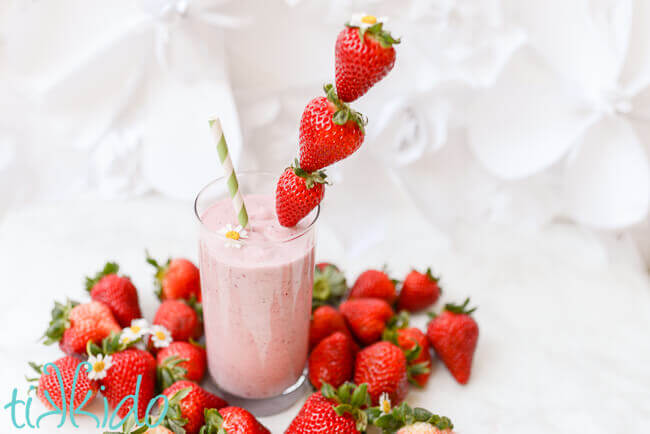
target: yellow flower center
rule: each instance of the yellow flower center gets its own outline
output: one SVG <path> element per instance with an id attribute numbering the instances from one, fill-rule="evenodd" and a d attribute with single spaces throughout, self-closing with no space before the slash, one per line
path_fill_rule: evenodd
<path id="1" fill-rule="evenodd" d="M 388 399 L 384 399 L 381 403 L 382 412 L 388 414 L 386 413 L 390 413 L 391 409 L 391 404 L 389 400 Z"/>
<path id="2" fill-rule="evenodd" d="M 373 25 L 377 23 L 377 19 L 375 16 L 371 15 L 367 15 L 363 17 L 362 16 L 361 21 L 362 23 Z"/>
<path id="3" fill-rule="evenodd" d="M 96 372 L 100 372 L 104 370 L 105 366 L 104 362 L 102 361 L 97 361 L 93 366 L 93 371 Z"/>
<path id="4" fill-rule="evenodd" d="M 240 239 L 240 235 L 237 231 L 231 230 L 232 231 L 228 231 L 225 235 L 226 238 L 229 238 L 234 240 L 238 240 Z"/>
<path id="5" fill-rule="evenodd" d="M 132 325 L 130 328 L 131 331 L 136 334 L 139 332 L 140 332 L 141 328 L 140 327 L 136 325 Z"/>
<path id="6" fill-rule="evenodd" d="M 124 335 L 123 337 L 122 335 L 122 342 L 125 343 L 129 343 L 130 341 L 130 340 L 129 336 Z"/>
<path id="7" fill-rule="evenodd" d="M 155 335 L 157 339 L 162 341 L 166 339 L 166 337 L 165 333 L 161 331 L 157 331 L 155 334 Z"/>

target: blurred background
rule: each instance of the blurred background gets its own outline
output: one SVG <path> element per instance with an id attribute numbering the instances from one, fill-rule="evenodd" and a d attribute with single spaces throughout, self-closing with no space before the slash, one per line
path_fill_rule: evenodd
<path id="1" fill-rule="evenodd" d="M 389 229 L 380 214 L 387 203 L 407 204 L 448 238 L 465 225 L 490 223 L 534 230 L 558 222 L 581 226 L 609 249 L 617 246 L 646 264 L 650 263 L 648 225 L 650 118 L 650 8 L 646 1 L 547 1 L 543 2 L 446 0 L 377 1 L 373 0 L 287 1 L 155 0 L 97 2 L 64 0 L 9 1 L 0 8 L 0 217 L 25 204 L 83 198 L 115 200 L 153 195 L 190 202 L 200 187 L 221 173 L 205 120 L 211 112 L 222 116 L 238 168 L 280 171 L 296 156 L 298 123 L 305 103 L 322 93 L 322 85 L 333 80 L 333 44 L 338 31 L 353 11 L 365 11 L 391 17 L 387 27 L 403 39 L 394 71 L 353 107 L 369 116 L 368 134 L 360 152 L 330 170 L 335 186 L 327 192 L 325 218 L 346 248 L 362 254 Z"/>
<path id="2" fill-rule="evenodd" d="M 342 265 L 351 282 L 361 270 L 388 264 L 392 277 L 403 278 L 411 267 L 432 266 L 442 277 L 443 303 L 471 296 L 481 332 L 470 385 L 459 388 L 440 364 L 428 389 L 410 393 L 409 404 L 427 406 L 451 417 L 462 433 L 645 432 L 650 421 L 650 278 L 650 2 L 643 0 L 265 0 L 0 0 L 0 274 L 6 294 L 0 317 L 0 404 L 26 371 L 25 360 L 51 360 L 58 351 L 35 343 L 46 325 L 53 299 L 82 298 L 82 279 L 109 259 L 117 259 L 139 289 L 144 316 L 150 319 L 156 308 L 150 267 L 143 262 L 145 246 L 157 257 L 184 256 L 196 260 L 196 228 L 191 205 L 198 190 L 222 172 L 206 119 L 213 113 L 221 117 L 236 168 L 281 172 L 298 153 L 298 125 L 304 106 L 334 79 L 334 45 L 337 34 L 353 12 L 390 17 L 386 27 L 401 39 L 394 70 L 352 106 L 370 118 L 364 143 L 356 154 L 328 169 L 334 185 L 326 190 L 319 227 L 318 258 Z M 298 410 L 263 420 L 275 432 L 281 432 Z M 421 328 L 427 322 L 424 314 L 413 321 Z"/>

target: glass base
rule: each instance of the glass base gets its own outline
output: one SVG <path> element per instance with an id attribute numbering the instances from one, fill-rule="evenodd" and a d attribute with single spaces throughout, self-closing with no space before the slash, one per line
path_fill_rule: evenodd
<path id="1" fill-rule="evenodd" d="M 293 405 L 297 400 L 306 395 L 310 388 L 309 382 L 307 380 L 306 375 L 303 374 L 293 385 L 283 391 L 280 395 L 273 397 L 261 399 L 253 399 L 240 397 L 219 389 L 219 394 L 232 406 L 242 407 L 250 412 L 257 417 L 271 416 L 280 413 Z"/>

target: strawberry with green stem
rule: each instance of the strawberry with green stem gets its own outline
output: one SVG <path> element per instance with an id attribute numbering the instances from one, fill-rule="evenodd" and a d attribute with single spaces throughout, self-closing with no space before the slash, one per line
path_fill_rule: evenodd
<path id="1" fill-rule="evenodd" d="M 347 381 L 351 380 L 353 375 L 355 352 L 354 344 L 350 336 L 340 332 L 336 332 L 324 339 L 314 348 L 309 357 L 308 364 L 309 380 L 316 389 L 320 389 L 323 383 L 328 383 L 334 387 L 338 387 Z"/>
<path id="2" fill-rule="evenodd" d="M 346 102 L 351 102 L 363 95 L 375 84 L 385 77 L 392 69 L 395 63 L 396 54 L 393 45 L 399 44 L 400 40 L 395 38 L 383 28 L 383 22 L 372 15 L 366 15 L 352 20 L 346 24 L 346 28 L 339 33 L 335 46 L 336 86 L 340 99 Z"/>
<path id="3" fill-rule="evenodd" d="M 380 395 L 387 393 L 393 403 L 401 403 L 406 396 L 408 392 L 407 359 L 401 348 L 387 341 L 381 341 L 362 349 L 357 355 L 355 362 L 354 382 L 358 384 L 363 383 L 368 383 L 368 393 L 374 405 L 378 403 Z"/>
<path id="4" fill-rule="evenodd" d="M 153 324 L 163 326 L 170 332 L 174 341 L 187 341 L 200 338 L 203 330 L 202 317 L 202 306 L 193 298 L 189 300 L 171 299 L 163 301 L 160 305 L 154 317 Z"/>
<path id="5" fill-rule="evenodd" d="M 312 308 L 315 309 L 320 306 L 327 304 L 337 306 L 348 289 L 345 276 L 336 265 L 328 263 L 318 263 L 315 267 L 312 301 Z"/>
<path id="6" fill-rule="evenodd" d="M 410 383 L 419 387 L 424 387 L 428 381 L 430 375 L 431 365 L 431 361 L 430 346 L 426 335 L 420 329 L 413 327 L 409 327 L 409 314 L 405 311 L 403 311 L 390 320 L 382 336 L 383 340 L 388 341 L 399 347 L 403 350 L 407 360 L 407 376 Z"/>
<path id="7" fill-rule="evenodd" d="M 200 273 L 198 268 L 192 262 L 187 259 L 181 258 L 170 258 L 163 264 L 159 263 L 146 252 L 146 261 L 155 268 L 156 272 L 154 278 L 156 286 L 156 294 L 160 300 L 173 299 L 182 299 L 189 300 L 193 297 L 200 302 L 201 300 Z"/>
<path id="8" fill-rule="evenodd" d="M 299 412 L 285 432 L 285 434 L 326 433 L 355 434 L 366 430 L 368 417 L 363 409 L 370 405 L 370 401 L 367 390 L 367 383 L 357 386 L 352 383 L 345 383 L 336 389 L 325 382 L 319 392 L 314 393 L 308 398 Z"/>
<path id="9" fill-rule="evenodd" d="M 173 342 L 168 346 L 162 349 L 156 354 L 157 364 L 157 382 L 159 389 L 163 390 L 180 380 L 188 380 L 197 382 L 201 381 L 205 373 L 206 367 L 206 352 L 204 347 L 197 343 L 190 340 L 190 342 L 179 341 Z"/>
<path id="10" fill-rule="evenodd" d="M 403 403 L 398 406 L 391 408 L 389 401 L 377 407 L 372 407 L 367 410 L 368 419 L 371 424 L 381 429 L 383 434 L 444 434 L 451 433 L 454 426 L 450 419 L 447 417 L 434 414 L 423 408 L 411 408 L 407 403 Z"/>
<path id="11" fill-rule="evenodd" d="M 443 292 L 439 284 L 439 277 L 434 276 L 429 267 L 424 274 L 413 269 L 404 279 L 397 303 L 398 309 L 413 312 L 425 309 L 435 303 Z"/>
<path id="12" fill-rule="evenodd" d="M 349 299 L 360 298 L 379 298 L 385 300 L 388 304 L 392 305 L 397 298 L 396 291 L 397 280 L 391 279 L 385 271 L 371 269 L 365 271 L 359 275 L 351 289 Z"/>
<path id="13" fill-rule="evenodd" d="M 138 294 L 136 289 L 129 277 L 118 275 L 119 269 L 119 265 L 113 262 L 107 262 L 102 270 L 91 277 L 86 277 L 85 288 L 90 294 L 92 300 L 103 303 L 109 307 L 121 327 L 126 327 L 130 325 L 132 320 L 137 319 L 142 317 L 138 298 Z"/>
<path id="14" fill-rule="evenodd" d="M 313 172 L 324 168 L 347 157 L 360 148 L 365 136 L 365 126 L 367 122 L 363 115 L 353 110 L 338 97 L 333 84 L 328 84 L 323 87 L 326 95 L 312 99 L 305 108 L 300 122 L 299 133 L 300 151 L 300 167 L 307 172 Z"/>
<path id="15" fill-rule="evenodd" d="M 270 434 L 270 431 L 257 420 L 251 413 L 244 409 L 239 407 L 230 406 L 219 409 L 206 409 L 204 413 L 205 424 L 199 431 L 200 434 Z"/>
<path id="16" fill-rule="evenodd" d="M 462 305 L 446 304 L 442 312 L 438 315 L 434 315 L 427 328 L 427 336 L 436 353 L 456 380 L 461 384 L 466 384 L 470 378 L 472 364 L 479 333 L 478 325 L 471 315 L 477 308 L 468 309 L 468 305 L 471 299 L 467 298 Z"/>
<path id="17" fill-rule="evenodd" d="M 293 227 L 306 216 L 322 201 L 324 194 L 324 186 L 327 182 L 326 180 L 327 176 L 324 172 L 318 171 L 310 173 L 301 168 L 296 160 L 293 166 L 286 168 L 278 181 L 276 189 L 276 212 L 280 225 L 287 227 Z"/>

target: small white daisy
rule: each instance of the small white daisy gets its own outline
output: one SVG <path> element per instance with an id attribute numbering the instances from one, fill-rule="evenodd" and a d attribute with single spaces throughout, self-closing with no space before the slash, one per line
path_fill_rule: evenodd
<path id="1" fill-rule="evenodd" d="M 105 356 L 101 353 L 96 356 L 90 355 L 87 362 L 91 364 L 91 369 L 87 376 L 91 380 L 99 380 L 105 378 L 107 374 L 108 369 L 112 366 L 112 357 L 109 355 Z"/>
<path id="2" fill-rule="evenodd" d="M 226 238 L 225 246 L 227 247 L 240 248 L 243 243 L 243 240 L 248 238 L 248 232 L 240 225 L 234 227 L 230 224 L 228 224 L 218 232 Z"/>
<path id="3" fill-rule="evenodd" d="M 154 347 L 159 348 L 163 348 L 168 346 L 172 342 L 172 338 L 171 334 L 164 326 L 158 325 L 152 325 L 150 333 L 151 333 L 151 337 Z"/>
<path id="4" fill-rule="evenodd" d="M 353 27 L 359 27 L 362 31 L 378 23 L 386 23 L 388 19 L 387 17 L 378 17 L 364 13 L 356 13 L 358 14 L 353 14 L 348 24 Z"/>
<path id="5" fill-rule="evenodd" d="M 127 345 L 131 343 L 139 340 L 146 335 L 149 331 L 149 325 L 145 319 L 137 319 L 132 321 L 130 326 L 123 329 L 120 338 L 121 342 Z"/>
<path id="6" fill-rule="evenodd" d="M 382 413 L 387 414 L 391 412 L 391 402 L 388 394 L 384 392 L 380 395 L 379 400 L 379 406 L 382 412 Z"/>

